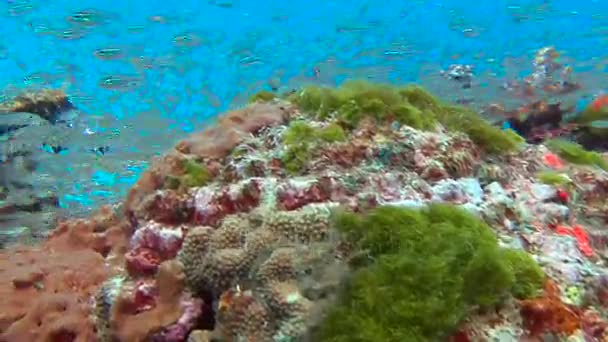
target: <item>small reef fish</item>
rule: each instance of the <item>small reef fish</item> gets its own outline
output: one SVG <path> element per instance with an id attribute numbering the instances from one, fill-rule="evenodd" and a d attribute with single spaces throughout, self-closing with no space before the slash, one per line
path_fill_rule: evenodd
<path id="1" fill-rule="evenodd" d="M 96 49 L 93 54 L 97 58 L 101 60 L 114 60 L 119 59 L 123 57 L 123 53 L 121 49 L 119 48 L 99 48 L 101 49 Z"/>
<path id="2" fill-rule="evenodd" d="M 502 124 L 502 130 L 511 130 L 517 134 L 521 136 L 521 134 L 512 126 L 511 122 L 507 121 L 504 121 Z"/>
<path id="3" fill-rule="evenodd" d="M 197 35 L 193 33 L 183 33 L 173 37 L 173 43 L 176 47 L 185 48 L 194 48 L 202 45 L 203 42 L 201 38 Z"/>
<path id="4" fill-rule="evenodd" d="M 125 91 L 134 89 L 138 87 L 142 84 L 142 80 L 138 77 L 122 75 L 113 75 L 107 76 L 102 78 L 98 83 L 100 87 L 105 89 L 112 90 L 121 90 Z"/>
<path id="5" fill-rule="evenodd" d="M 118 16 L 116 14 L 104 12 L 92 9 L 87 9 L 83 10 L 80 10 L 73 13 L 65 19 L 67 22 L 73 25 L 90 27 L 102 25 L 111 19 L 118 19 Z"/>

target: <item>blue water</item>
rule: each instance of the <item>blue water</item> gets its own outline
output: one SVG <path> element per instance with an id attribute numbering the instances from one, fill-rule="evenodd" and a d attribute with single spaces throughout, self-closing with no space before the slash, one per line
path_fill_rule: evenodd
<path id="1" fill-rule="evenodd" d="M 150 156 L 167 148 L 186 133 L 201 127 L 220 112 L 242 104 L 255 91 L 273 86 L 286 89 L 308 83 L 337 84 L 347 78 L 363 78 L 387 82 L 428 82 L 441 69 L 453 63 L 474 63 L 476 73 L 496 78 L 523 75 L 531 71 L 530 59 L 538 48 L 554 44 L 574 64 L 575 70 L 596 76 L 590 93 L 607 86 L 601 82 L 608 54 L 608 1 L 591 0 L 581 1 L 374 1 L 351 0 L 333 1 L 274 1 L 262 0 L 172 1 L 138 0 L 115 2 L 84 0 L 53 0 L 49 1 L 6 1 L 0 4 L 0 83 L 4 87 L 45 86 L 63 88 L 85 115 L 111 117 L 118 120 L 106 128 L 130 136 L 113 142 L 114 150 L 126 150 L 139 139 L 153 139 L 155 144 L 144 144 L 150 149 L 133 148 L 127 162 L 126 155 L 107 153 L 103 158 L 126 158 L 119 171 L 116 167 L 91 166 L 85 174 L 66 175 L 63 181 L 75 183 L 62 194 L 62 206 L 82 205 L 90 207 L 119 198 L 136 178 Z M 116 75 L 127 81 L 119 90 L 100 86 L 100 80 Z M 119 49 L 122 56 L 112 59 L 99 59 L 94 52 L 105 48 Z M 88 21 L 69 19 L 79 11 L 89 11 Z M 120 122 L 129 122 L 131 131 L 126 133 Z"/>

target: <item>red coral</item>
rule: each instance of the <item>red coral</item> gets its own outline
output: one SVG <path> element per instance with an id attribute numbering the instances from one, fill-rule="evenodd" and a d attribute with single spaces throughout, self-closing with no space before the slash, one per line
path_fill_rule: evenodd
<path id="1" fill-rule="evenodd" d="M 158 289 L 156 285 L 153 281 L 138 281 L 133 287 L 129 287 L 128 290 L 121 291 L 122 308 L 122 312 L 129 315 L 135 315 L 154 309 L 156 306 L 156 298 L 158 295 Z"/>
<path id="2" fill-rule="evenodd" d="M 346 168 L 351 168 L 370 158 L 371 154 L 366 143 L 358 142 L 353 142 L 351 143 L 347 143 L 329 146 L 320 151 L 320 155 L 324 157 L 327 160 L 331 161 L 332 165 L 335 165 Z"/>
<path id="3" fill-rule="evenodd" d="M 168 260 L 159 265 L 154 282 L 139 282 L 133 287 L 124 287 L 115 300 L 111 313 L 110 322 L 116 340 L 125 341 L 148 341 L 151 335 L 177 322 L 184 313 L 183 299 L 188 296 L 185 292 L 185 276 L 182 269 L 182 265 L 176 260 Z"/>
<path id="4" fill-rule="evenodd" d="M 143 207 L 144 213 L 139 217 L 144 217 L 153 220 L 157 222 L 175 225 L 187 222 L 191 219 L 193 212 L 193 207 L 189 199 L 184 195 L 172 190 L 166 190 L 153 196 L 150 196 Z"/>
<path id="5" fill-rule="evenodd" d="M 184 232 L 179 228 L 166 227 L 156 222 L 149 222 L 148 224 L 136 230 L 131 239 L 131 250 L 125 256 L 127 269 L 131 275 L 150 275 L 155 273 L 159 264 L 163 261 L 171 259 L 176 256 L 182 245 Z"/>
<path id="6" fill-rule="evenodd" d="M 420 177 L 426 181 L 433 183 L 438 182 L 441 180 L 449 178 L 448 172 L 441 165 L 431 163 L 431 164 L 427 165 L 424 169 L 420 170 Z"/>
<path id="7" fill-rule="evenodd" d="M 140 247 L 130 251 L 125 255 L 127 271 L 132 275 L 153 275 L 156 271 L 162 260 L 157 252 L 149 248 L 144 247 Z"/>
<path id="8" fill-rule="evenodd" d="M 546 283 L 544 296 L 539 298 L 521 301 L 520 304 L 520 312 L 524 320 L 524 324 L 530 335 L 534 337 L 539 336 L 545 333 L 553 333 L 557 334 L 570 335 L 581 327 L 581 312 L 576 308 L 562 302 L 559 296 L 559 289 L 553 281 L 549 280 Z"/>
<path id="9" fill-rule="evenodd" d="M 562 225 L 557 225 L 555 228 L 556 233 L 563 235 L 568 235 L 572 236 L 576 239 L 578 248 L 585 256 L 589 257 L 594 256 L 594 252 L 590 245 L 589 238 L 585 230 L 582 226 L 578 225 L 574 225 L 570 228 Z"/>
<path id="10" fill-rule="evenodd" d="M 323 181 L 316 181 L 311 185 L 300 188 L 289 182 L 280 186 L 277 192 L 277 196 L 279 207 L 284 210 L 295 210 L 311 203 L 318 203 L 327 201 L 331 198 L 332 192 L 331 184 L 325 180 Z"/>
<path id="11" fill-rule="evenodd" d="M 146 225 L 138 229 L 131 238 L 131 245 L 133 250 L 142 247 L 156 251 L 161 259 L 166 260 L 174 258 L 181 247 L 183 239 L 183 231 L 179 228 L 172 228 L 163 226 L 155 222 L 151 222 Z"/>
<path id="12" fill-rule="evenodd" d="M 247 212 L 259 205 L 262 193 L 262 184 L 260 181 L 253 179 L 244 184 L 238 184 L 234 186 L 228 186 L 217 190 L 207 187 L 199 189 L 195 197 L 195 213 L 193 219 L 194 222 L 201 225 L 215 226 L 227 215 L 243 212 Z"/>
<path id="13" fill-rule="evenodd" d="M 591 310 L 587 310 L 582 317 L 582 329 L 585 336 L 588 340 L 599 341 L 606 341 L 608 338 L 608 322 L 602 320 L 598 313 Z"/>
<path id="14" fill-rule="evenodd" d="M 150 339 L 151 342 L 181 342 L 187 340 L 189 333 L 198 322 L 199 318 L 206 313 L 203 309 L 207 309 L 207 305 L 201 299 L 195 298 L 185 295 L 181 300 L 181 304 L 183 312 L 181 317 L 173 324 L 165 328 L 160 332 L 154 335 Z M 210 311 L 207 313 L 213 314 Z"/>
<path id="15" fill-rule="evenodd" d="M 543 160 L 545 164 L 551 168 L 556 169 L 560 169 L 564 167 L 564 163 L 560 157 L 553 153 L 549 152 L 543 156 Z"/>
<path id="16" fill-rule="evenodd" d="M 449 338 L 449 342 L 472 342 L 472 340 L 470 336 L 470 332 L 465 328 L 461 329 L 460 329 Z"/>

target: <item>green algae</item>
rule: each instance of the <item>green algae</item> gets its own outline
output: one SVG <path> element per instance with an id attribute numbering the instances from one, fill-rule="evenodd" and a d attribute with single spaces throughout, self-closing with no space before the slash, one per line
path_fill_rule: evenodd
<path id="1" fill-rule="evenodd" d="M 608 161 L 600 154 L 596 152 L 586 150 L 580 145 L 576 143 L 560 139 L 553 139 L 545 142 L 545 145 L 554 152 L 564 159 L 574 164 L 583 165 L 593 165 L 608 171 Z"/>
<path id="2" fill-rule="evenodd" d="M 371 83 L 364 81 L 347 81 L 337 88 L 310 86 L 288 96 L 289 100 L 299 106 L 301 110 L 311 115 L 318 120 L 325 120 L 331 117 L 336 118 L 342 127 L 354 128 L 365 118 L 371 118 L 379 122 L 390 123 L 395 121 L 421 130 L 432 130 L 438 122 L 451 131 L 459 131 L 467 134 L 475 142 L 489 152 L 494 153 L 510 152 L 517 149 L 524 140 L 513 132 L 505 131 L 493 126 L 474 111 L 464 107 L 447 104 L 438 99 L 421 87 L 413 85 L 402 87 Z"/>
<path id="3" fill-rule="evenodd" d="M 600 124 L 601 127 L 597 127 L 598 123 L 602 123 L 608 120 L 608 109 L 604 108 L 597 110 L 590 106 L 577 115 L 577 117 L 572 121 L 586 128 L 586 132 L 593 136 L 600 137 L 604 137 L 604 138 L 608 136 L 608 129 Z"/>
<path id="4" fill-rule="evenodd" d="M 545 279 L 545 274 L 538 264 L 534 261 L 530 255 L 522 251 L 511 249 L 502 249 L 502 256 L 511 269 L 515 277 L 515 281 L 512 285 L 511 290 L 511 294 L 516 298 L 521 300 L 536 297 L 540 295 L 541 289 Z"/>
<path id="5" fill-rule="evenodd" d="M 262 102 L 269 102 L 277 98 L 276 94 L 272 92 L 264 90 L 262 90 L 252 95 L 249 99 L 249 103 Z"/>
<path id="6" fill-rule="evenodd" d="M 573 181 L 566 174 L 560 173 L 553 171 L 543 171 L 536 174 L 537 179 L 542 183 L 555 186 L 563 186 L 571 183 Z"/>
<path id="7" fill-rule="evenodd" d="M 293 121 L 285 131 L 282 136 L 283 142 L 286 148 L 281 159 L 286 170 L 291 173 L 296 173 L 302 170 L 304 166 L 311 158 L 313 148 L 322 143 L 334 143 L 346 140 L 346 134 L 342 127 L 334 123 L 322 128 L 313 128 L 310 124 L 303 120 Z"/>
<path id="8" fill-rule="evenodd" d="M 313 86 L 305 88 L 300 92 L 291 95 L 289 99 L 305 111 L 315 114 L 315 119 L 325 120 L 335 113 L 338 120 L 346 127 L 354 128 L 362 120 L 367 117 L 371 117 L 379 121 L 387 121 L 391 120 L 406 124 L 418 129 L 431 129 L 435 124 L 434 118 L 412 104 L 400 93 L 399 89 L 388 85 L 376 84 L 360 81 L 350 81 L 345 83 L 337 89 Z"/>
<path id="9" fill-rule="evenodd" d="M 165 176 L 164 188 L 177 190 L 203 186 L 209 183 L 212 177 L 206 167 L 193 160 L 188 159 L 183 161 L 182 166 L 184 170 L 184 174 L 179 176 L 171 175 Z"/>
<path id="10" fill-rule="evenodd" d="M 338 230 L 342 231 L 360 253 L 360 257 L 354 261 L 355 271 L 347 283 L 336 306 L 333 307 L 317 332 L 319 341 L 435 341 L 444 340 L 454 332 L 473 309 L 490 310 L 501 304 L 509 297 L 528 298 L 536 296 L 542 288 L 544 277 L 542 270 L 528 254 L 522 251 L 500 248 L 493 232 L 485 223 L 462 209 L 450 205 L 436 204 L 422 210 L 386 206 L 375 208 L 365 215 L 342 211 L 335 213 L 333 223 Z"/>
<path id="11" fill-rule="evenodd" d="M 186 160 L 184 163 L 185 174 L 182 177 L 182 182 L 185 186 L 190 187 L 198 187 L 206 185 L 211 179 L 211 176 L 208 171 L 206 167 L 192 160 Z"/>
<path id="12" fill-rule="evenodd" d="M 333 123 L 320 129 L 316 132 L 316 136 L 321 140 L 328 143 L 341 142 L 346 140 L 346 134 L 343 128 L 339 124 Z"/>

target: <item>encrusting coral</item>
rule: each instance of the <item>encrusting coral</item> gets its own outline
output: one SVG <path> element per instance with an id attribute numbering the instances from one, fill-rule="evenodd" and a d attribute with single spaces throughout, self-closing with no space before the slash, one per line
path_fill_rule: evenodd
<path id="1" fill-rule="evenodd" d="M 96 217 L 61 223 L 40 246 L 15 246 L 0 253 L 0 341 L 208 341 L 408 341 L 442 339 L 465 341 L 538 338 L 543 334 L 607 338 L 606 270 L 602 260 L 608 256 L 602 220 L 608 221 L 608 176 L 602 168 L 604 156 L 594 153 L 591 163 L 571 164 L 569 155 L 580 156 L 580 151 L 562 147 L 553 154 L 545 145 L 528 145 L 512 133 L 495 128 L 472 110 L 442 102 L 418 86 L 396 87 L 351 81 L 338 88 L 309 87 L 287 95 L 259 94 L 249 106 L 221 115 L 216 125 L 184 139 L 145 170 L 119 208 L 105 209 Z"/>
<path id="2" fill-rule="evenodd" d="M 0 299 L 0 341 L 90 341 L 95 339 L 94 323 L 88 319 L 90 312 L 90 300 L 107 277 L 116 272 L 121 265 L 126 247 L 125 227 L 121 224 L 113 211 L 105 207 L 100 213 L 87 221 L 83 220 L 61 223 L 44 243 L 35 247 L 16 246 L 5 250 L 0 256 Z"/>

